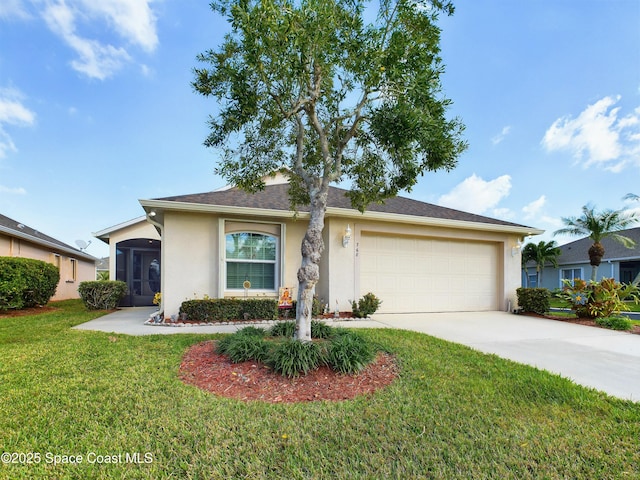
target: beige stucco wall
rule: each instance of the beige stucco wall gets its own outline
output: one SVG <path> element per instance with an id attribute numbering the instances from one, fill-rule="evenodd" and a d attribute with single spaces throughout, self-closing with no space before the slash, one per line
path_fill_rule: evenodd
<path id="1" fill-rule="evenodd" d="M 516 297 L 515 290 L 521 286 L 520 259 L 519 250 L 512 256 L 512 246 L 517 245 L 518 236 L 512 234 L 479 230 L 469 230 L 397 223 L 356 220 L 338 217 L 339 218 L 327 218 L 325 226 L 325 250 L 321 272 L 321 282 L 317 289 L 319 296 L 330 304 L 330 309 L 334 310 L 337 304 L 340 309 L 349 309 L 351 300 L 357 299 L 368 292 L 362 292 L 358 283 L 359 262 L 358 258 L 359 240 L 362 232 L 379 233 L 437 238 L 454 238 L 461 240 L 491 242 L 497 244 L 501 263 L 498 267 L 501 276 L 497 279 L 499 295 L 497 302 L 500 308 L 506 310 L 510 304 L 514 306 Z M 352 231 L 352 238 L 347 248 L 342 247 L 342 239 L 348 223 Z"/>
<path id="2" fill-rule="evenodd" d="M 214 215 L 166 212 L 164 218 L 164 231 L 162 247 L 163 260 L 162 264 L 162 284 L 163 304 L 165 315 L 170 316 L 178 313 L 181 303 L 186 299 L 202 298 L 206 295 L 216 298 L 218 289 L 218 217 Z"/>
<path id="3" fill-rule="evenodd" d="M 59 268 L 60 274 L 60 280 L 55 294 L 51 300 L 55 301 L 68 299 L 79 298 L 78 289 L 79 282 L 96 280 L 96 271 L 95 262 L 82 258 L 73 256 L 60 250 L 43 246 L 21 239 L 0 234 L 0 256 L 31 258 L 51 263 Z M 75 275 L 74 272 L 74 262 L 75 264 Z"/>
<path id="4" fill-rule="evenodd" d="M 512 255 L 512 246 L 516 245 L 518 238 L 516 234 L 375 221 L 368 221 L 358 217 L 328 216 L 325 221 L 324 239 L 325 249 L 320 267 L 320 281 L 316 288 L 317 296 L 332 309 L 350 310 L 352 300 L 356 300 L 367 292 L 360 292 L 358 283 L 359 271 L 358 249 L 359 239 L 363 232 L 385 233 L 434 238 L 452 238 L 496 243 L 499 252 L 498 305 L 502 310 L 515 305 L 515 291 L 520 285 L 520 254 Z M 243 222 L 251 222 L 255 219 L 240 216 L 203 213 L 164 212 L 164 223 L 162 275 L 163 308 L 166 316 L 176 315 L 183 300 L 202 297 L 238 296 L 238 292 L 225 292 L 223 288 L 221 249 L 224 245 L 224 230 L 225 221 L 239 225 Z M 270 226 L 263 228 L 249 228 L 258 231 L 271 231 L 274 225 L 281 225 L 282 239 L 280 286 L 294 287 L 297 296 L 297 271 L 300 265 L 300 246 L 307 224 L 306 219 L 263 218 Z M 342 245 L 342 238 L 348 223 L 352 231 L 352 238 L 346 249 Z M 262 292 L 259 296 L 270 296 L 275 295 Z"/>

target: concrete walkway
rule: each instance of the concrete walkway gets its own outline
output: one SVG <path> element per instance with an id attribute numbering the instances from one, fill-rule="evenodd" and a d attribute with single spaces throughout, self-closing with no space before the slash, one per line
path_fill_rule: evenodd
<path id="1" fill-rule="evenodd" d="M 626 333 L 551 320 L 512 314 L 504 312 L 475 312 L 467 313 L 376 314 L 370 320 L 337 322 L 336 325 L 352 328 L 391 328 L 411 330 L 468 346 L 480 351 L 556 373 L 586 387 L 594 388 L 620 398 L 640 402 L 640 336 Z M 181 327 L 162 327 L 143 324 L 156 309 L 148 307 L 126 308 L 74 328 L 137 335 L 191 333 L 230 333 L 241 327 L 236 325 Z"/>

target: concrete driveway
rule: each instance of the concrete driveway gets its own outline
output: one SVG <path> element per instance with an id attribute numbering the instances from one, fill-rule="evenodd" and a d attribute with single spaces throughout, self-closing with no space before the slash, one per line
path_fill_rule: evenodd
<path id="1" fill-rule="evenodd" d="M 640 336 L 598 328 L 501 312 L 465 312 L 460 313 L 376 314 L 370 320 L 337 322 L 341 326 L 357 328 L 393 328 L 411 330 L 468 346 L 474 349 L 559 374 L 581 385 L 603 391 L 613 396 L 640 402 Z M 144 307 L 124 309 L 80 325 L 74 328 L 138 335 L 186 333 L 226 333 L 235 331 L 239 327 L 232 325 L 185 327 L 165 327 L 144 325 L 145 321 L 156 309 Z"/>

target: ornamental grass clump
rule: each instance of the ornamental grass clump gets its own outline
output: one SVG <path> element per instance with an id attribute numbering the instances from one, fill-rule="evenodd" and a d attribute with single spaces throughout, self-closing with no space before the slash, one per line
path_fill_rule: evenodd
<path id="1" fill-rule="evenodd" d="M 335 329 L 329 325 L 321 321 L 315 320 L 311 320 L 311 335 L 313 339 L 327 339 L 331 338 L 334 334 Z"/>
<path id="2" fill-rule="evenodd" d="M 253 360 L 261 362 L 266 362 L 270 354 L 270 344 L 262 336 L 249 333 L 241 334 L 229 335 L 218 342 L 216 350 L 219 354 L 227 355 L 232 362 L 237 363 Z"/>
<path id="3" fill-rule="evenodd" d="M 269 360 L 269 366 L 276 372 L 288 377 L 293 378 L 297 377 L 301 374 L 306 374 L 313 370 L 317 369 L 323 362 L 323 357 L 322 350 L 319 344 L 314 342 L 304 342 L 293 339 L 289 339 L 277 344 L 272 353 Z"/>
<path id="4" fill-rule="evenodd" d="M 269 334 L 274 337 L 284 337 L 293 338 L 295 331 L 295 321 L 289 321 L 285 322 L 280 322 L 273 325 L 269 330 Z"/>
<path id="5" fill-rule="evenodd" d="M 375 359 L 376 348 L 365 338 L 347 329 L 332 327 L 322 322 L 312 321 L 312 336 L 315 341 L 305 342 L 294 339 L 295 322 L 284 322 L 276 324 L 267 331 L 251 326 L 246 327 L 219 340 L 215 348 L 218 354 L 228 356 L 233 363 L 239 363 L 245 361 L 255 361 L 263 363 L 275 372 L 287 377 L 293 378 L 309 373 L 324 364 L 338 373 L 351 374 L 360 372 Z M 266 334 L 272 338 L 265 338 Z"/>
<path id="6" fill-rule="evenodd" d="M 330 343 L 327 349 L 326 357 L 326 361 L 332 370 L 345 374 L 353 374 L 361 371 L 374 360 L 376 352 L 370 342 L 353 332 L 346 331 L 345 333 L 335 336 Z"/>

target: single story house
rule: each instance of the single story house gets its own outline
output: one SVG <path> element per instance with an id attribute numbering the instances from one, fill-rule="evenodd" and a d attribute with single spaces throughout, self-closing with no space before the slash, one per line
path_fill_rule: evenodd
<path id="1" fill-rule="evenodd" d="M 640 227 L 621 231 L 617 233 L 628 237 L 636 242 L 636 247 L 629 249 L 610 237 L 605 238 L 601 242 L 605 250 L 605 254 L 597 271 L 597 280 L 604 278 L 612 278 L 623 283 L 631 283 L 640 272 Z M 588 251 L 594 241 L 587 237 L 559 246 L 562 254 L 557 258 L 558 268 L 554 268 L 551 264 L 547 264 L 542 271 L 540 287 L 551 289 L 562 288 L 564 279 L 572 280 L 577 278 L 590 281 L 592 269 L 588 255 Z M 534 263 L 529 263 L 524 274 L 529 276 L 529 286 L 536 286 L 536 271 Z M 523 277 L 523 285 L 527 285 L 527 279 Z"/>
<path id="2" fill-rule="evenodd" d="M 343 189 L 331 186 L 325 220 L 324 249 L 316 295 L 331 309 L 350 310 L 352 302 L 371 291 L 383 301 L 379 312 L 428 312 L 504 310 L 516 305 L 516 290 L 521 284 L 520 246 L 523 237 L 543 233 L 534 228 L 438 206 L 402 197 L 390 199 L 384 204 L 374 204 L 363 214 L 353 209 Z M 128 304 L 143 304 L 150 301 L 156 288 L 162 291 L 162 308 L 166 316 L 177 314 L 183 300 L 206 297 L 278 297 L 280 289 L 289 289 L 294 299 L 297 294 L 297 272 L 301 259 L 300 248 L 309 213 L 303 208 L 291 212 L 286 180 L 279 176 L 268 180 L 264 190 L 251 195 L 230 186 L 213 192 L 140 200 L 147 216 L 95 233 L 96 237 L 110 244 L 112 278 L 128 279 L 133 292 Z M 160 278 L 154 276 L 154 259 L 159 264 Z"/>
<path id="3" fill-rule="evenodd" d="M 55 265 L 60 271 L 60 281 L 52 301 L 79 298 L 78 288 L 79 282 L 96 280 L 96 258 L 84 252 L 12 219 L 0 214 L 0 256 L 30 258 L 47 262 Z"/>

